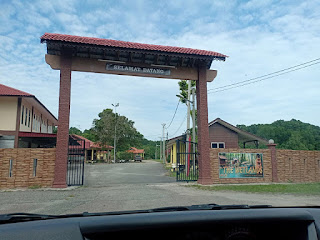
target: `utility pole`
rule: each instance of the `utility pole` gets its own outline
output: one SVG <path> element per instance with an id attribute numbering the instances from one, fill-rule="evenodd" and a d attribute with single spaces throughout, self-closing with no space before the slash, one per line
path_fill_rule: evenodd
<path id="1" fill-rule="evenodd" d="M 163 147 L 162 152 L 162 159 L 164 164 L 165 162 L 165 128 L 166 124 L 164 122 L 162 125 L 163 129 L 162 138 L 162 149 Z"/>
<path id="2" fill-rule="evenodd" d="M 193 168 L 195 171 L 196 165 L 195 167 L 196 155 L 196 143 L 195 145 L 196 139 L 196 134 L 195 127 L 196 129 L 195 114 L 195 88 L 192 88 L 192 120 L 193 124 L 192 133 L 193 151 L 193 156 L 194 154 L 193 161 Z"/>
<path id="3" fill-rule="evenodd" d="M 187 103 L 187 124 L 186 141 L 186 160 L 185 164 L 186 162 L 186 170 L 187 172 L 189 167 L 188 164 L 188 160 L 190 156 L 189 151 L 190 151 L 189 146 L 190 127 L 190 101 L 191 85 L 191 80 L 188 80 L 188 86 Z"/>
<path id="4" fill-rule="evenodd" d="M 162 161 L 162 138 L 160 137 L 159 136 L 160 140 L 160 145 L 159 143 L 160 151 L 160 161 Z"/>
<path id="5" fill-rule="evenodd" d="M 113 107 L 114 105 L 115 113 L 115 126 L 114 141 L 114 164 L 116 161 L 116 131 L 117 127 L 116 129 L 117 123 L 117 116 L 116 109 L 119 105 L 119 103 L 115 103 L 117 104 L 112 104 Z"/>

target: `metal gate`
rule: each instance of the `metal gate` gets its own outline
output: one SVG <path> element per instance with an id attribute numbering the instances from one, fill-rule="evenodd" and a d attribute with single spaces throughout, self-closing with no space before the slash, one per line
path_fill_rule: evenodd
<path id="1" fill-rule="evenodd" d="M 83 185 L 84 181 L 84 172 L 85 150 L 85 140 L 80 139 L 76 139 L 71 136 L 70 135 L 69 140 L 68 156 L 67 173 L 67 185 L 70 186 L 76 186 Z"/>
<path id="2" fill-rule="evenodd" d="M 197 181 L 198 179 L 199 174 L 198 163 L 198 158 L 197 143 L 189 141 L 182 140 L 178 140 L 176 141 L 177 153 L 177 159 L 176 180 L 179 181 Z"/>

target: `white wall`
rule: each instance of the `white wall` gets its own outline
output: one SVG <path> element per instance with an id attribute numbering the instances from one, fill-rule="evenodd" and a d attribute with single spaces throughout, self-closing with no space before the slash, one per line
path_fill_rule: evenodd
<path id="1" fill-rule="evenodd" d="M 20 131 L 27 132 L 31 132 L 31 121 L 32 105 L 27 102 L 23 99 L 22 100 L 21 104 L 20 121 Z"/>
<path id="2" fill-rule="evenodd" d="M 16 97 L 0 97 L 0 130 L 9 131 L 15 131 L 16 129 L 17 110 L 18 98 Z"/>

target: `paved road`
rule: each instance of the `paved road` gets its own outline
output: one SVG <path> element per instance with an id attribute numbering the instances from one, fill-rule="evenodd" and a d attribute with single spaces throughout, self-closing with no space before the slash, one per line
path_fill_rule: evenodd
<path id="1" fill-rule="evenodd" d="M 134 162 L 114 164 L 102 164 L 86 165 L 85 172 L 85 186 L 92 187 L 97 187 L 114 185 L 121 184 L 139 184 L 162 183 L 166 183 L 175 182 L 175 179 L 170 177 L 166 176 L 166 172 L 161 164 L 157 162 L 148 160 L 144 160 L 142 163 L 138 162 Z"/>
<path id="2" fill-rule="evenodd" d="M 147 161 L 143 163 L 112 164 L 110 165 L 104 164 L 86 165 L 86 178 L 85 186 L 76 188 L 69 188 L 65 190 L 43 189 L 34 190 L 0 191 L 0 213 L 19 212 L 28 212 L 54 214 L 77 213 L 86 211 L 91 212 L 143 209 L 160 207 L 212 203 L 223 204 L 271 204 L 276 206 L 301 205 L 320 205 L 320 198 L 316 196 L 298 196 L 282 194 L 254 194 L 230 192 L 214 192 L 206 191 L 185 187 L 185 183 L 177 183 L 171 178 L 166 176 L 161 164 L 156 162 Z"/>

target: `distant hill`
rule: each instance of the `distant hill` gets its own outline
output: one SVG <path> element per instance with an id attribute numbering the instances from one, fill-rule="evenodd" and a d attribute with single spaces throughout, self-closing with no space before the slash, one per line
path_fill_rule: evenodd
<path id="1" fill-rule="evenodd" d="M 293 119 L 289 121 L 279 120 L 274 122 L 270 124 L 254 124 L 249 126 L 243 125 L 237 125 L 237 127 L 266 139 L 273 139 L 277 145 L 277 148 L 299 150 L 320 150 L 320 127 L 310 124 L 302 122 L 298 120 Z"/>

